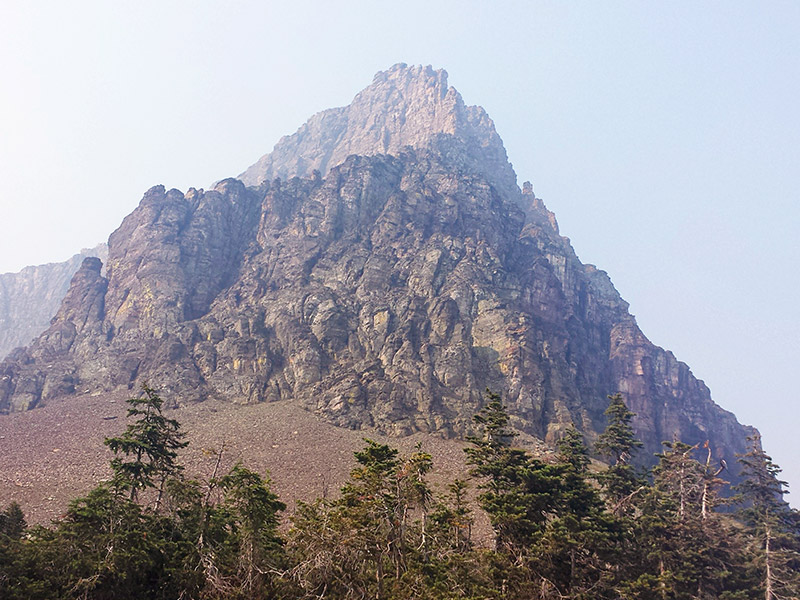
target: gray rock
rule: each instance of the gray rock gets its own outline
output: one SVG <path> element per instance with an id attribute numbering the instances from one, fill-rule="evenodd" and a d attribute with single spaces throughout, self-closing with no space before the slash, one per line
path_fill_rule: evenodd
<path id="1" fill-rule="evenodd" d="M 5 357 L 12 349 L 27 344 L 48 327 L 50 320 L 56 313 L 67 291 L 72 277 L 80 266 L 83 259 L 88 256 L 95 256 L 105 260 L 107 253 L 107 244 L 100 244 L 94 248 L 83 250 L 68 260 L 63 262 L 27 267 L 16 273 L 8 273 L 0 274 L 0 358 Z"/>
<path id="2" fill-rule="evenodd" d="M 606 396 L 620 390 L 637 416 L 634 424 L 649 453 L 659 451 L 661 441 L 677 437 L 691 444 L 709 439 L 717 455 L 732 458 L 752 431 L 712 402 L 708 388 L 683 364 L 645 338 L 605 272 L 580 262 L 549 211 L 527 183 L 520 191 L 499 139 L 483 110 L 465 106 L 442 71 L 398 66 L 376 78 L 347 108 L 320 113 L 243 175 L 251 188 L 236 180 L 221 181 L 212 191 L 151 189 L 110 238 L 106 281 L 95 261 L 85 261 L 49 330 L 0 364 L 0 411 L 23 410 L 69 393 L 129 388 L 146 379 L 176 403 L 199 401 L 211 396 L 241 403 L 283 400 L 295 402 L 338 425 L 353 428 L 372 426 L 396 436 L 422 430 L 449 436 L 466 433 L 487 387 L 503 393 L 517 427 L 552 443 L 573 423 L 592 439 L 605 427 Z"/>
<path id="3" fill-rule="evenodd" d="M 435 70 L 428 66 L 410 66 L 400 63 L 386 71 L 376 74 L 371 85 L 355 96 L 349 106 L 322 111 L 310 118 L 295 134 L 282 138 L 271 153 L 264 156 L 238 177 L 249 186 L 256 186 L 274 179 L 311 175 L 315 169 L 324 175 L 351 155 L 373 156 L 380 154 L 396 154 L 407 148 L 426 149 L 433 147 L 451 152 L 449 163 L 460 170 L 482 175 L 506 193 L 516 190 L 516 176 L 508 160 L 504 146 L 485 110 L 478 106 L 467 106 L 458 92 L 447 84 L 447 73 L 444 69 Z"/>

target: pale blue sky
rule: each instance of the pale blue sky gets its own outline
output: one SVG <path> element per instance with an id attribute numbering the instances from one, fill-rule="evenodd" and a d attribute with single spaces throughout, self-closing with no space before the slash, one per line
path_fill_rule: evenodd
<path id="1" fill-rule="evenodd" d="M 583 260 L 607 270 L 651 341 L 670 349 L 710 386 L 716 402 L 762 430 L 765 446 L 800 492 L 800 417 L 794 374 L 800 360 L 800 320 L 795 304 L 800 294 L 798 226 L 800 222 L 800 2 L 444 2 L 175 2 L 33 2 L 5 1 L 0 22 L 0 216 L 0 272 L 67 257 L 106 238 L 151 185 L 208 187 L 213 181 L 239 173 L 316 111 L 346 103 L 380 71 L 399 61 L 444 67 L 468 103 L 483 105 L 493 118 L 521 181 L 530 179 Z"/>

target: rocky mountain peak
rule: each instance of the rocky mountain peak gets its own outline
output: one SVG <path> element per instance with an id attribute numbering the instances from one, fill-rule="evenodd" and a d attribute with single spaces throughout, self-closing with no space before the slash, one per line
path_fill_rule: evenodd
<path id="1" fill-rule="evenodd" d="M 580 261 L 530 183 L 520 190 L 501 141 L 484 109 L 466 105 L 440 69 L 398 65 L 380 74 L 345 107 L 320 112 L 237 179 L 224 180 L 209 191 L 190 189 L 186 194 L 155 185 L 110 237 L 106 279 L 97 261 L 87 261 L 73 279 L 72 286 L 49 330 L 0 364 L 0 413 L 24 410 L 76 393 L 105 393 L 134 388 L 140 380 L 156 382 L 163 393 L 181 404 L 213 398 L 243 403 L 289 400 L 336 424 L 352 428 L 372 427 L 398 436 L 420 431 L 452 436 L 466 433 L 488 387 L 501 393 L 518 428 L 553 443 L 573 424 L 591 440 L 605 427 L 606 395 L 621 391 L 637 417 L 634 423 L 649 455 L 661 449 L 661 441 L 677 438 L 691 444 L 709 442 L 716 456 L 734 457 L 751 431 L 712 401 L 708 388 L 675 356 L 647 341 L 605 272 Z"/>
<path id="2" fill-rule="evenodd" d="M 448 72 L 428 66 L 410 66 L 400 63 L 387 70 L 377 73 L 370 85 L 356 95 L 350 105 L 323 111 L 313 116 L 295 133 L 280 140 L 271 153 L 264 156 L 238 177 L 246 184 L 256 186 L 266 181 L 309 175 L 316 169 L 323 175 L 352 155 L 372 156 L 380 154 L 397 154 L 405 148 L 433 151 L 442 156 L 455 168 L 484 176 L 496 186 L 512 194 L 517 193 L 516 178 L 502 142 L 485 110 L 478 106 L 467 106 L 456 89 L 448 85 Z"/>

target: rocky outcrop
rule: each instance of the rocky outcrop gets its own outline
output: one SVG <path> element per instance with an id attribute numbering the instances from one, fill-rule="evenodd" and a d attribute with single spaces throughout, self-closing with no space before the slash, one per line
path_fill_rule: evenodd
<path id="1" fill-rule="evenodd" d="M 434 148 L 447 154 L 449 166 L 461 172 L 480 174 L 502 191 L 513 195 L 516 190 L 516 176 L 508 160 L 504 146 L 485 110 L 478 106 L 467 106 L 458 92 L 447 84 L 447 71 L 400 63 L 386 71 L 377 73 L 371 85 L 357 95 L 349 106 L 322 111 L 310 118 L 295 134 L 282 138 L 271 153 L 264 156 L 238 177 L 251 187 L 280 178 L 311 175 L 315 169 L 324 175 L 351 155 L 372 156 L 380 154 L 397 154 L 407 148 L 424 149 Z"/>
<path id="2" fill-rule="evenodd" d="M 110 239 L 106 280 L 95 261 L 85 261 L 50 328 L 26 349 L 15 353 L 0 365 L 0 411 L 22 410 L 75 391 L 102 392 L 148 380 L 176 402 L 190 402 L 212 397 L 243 403 L 283 400 L 296 402 L 337 424 L 353 428 L 372 426 L 397 436 L 422 431 L 461 436 L 466 431 L 487 387 L 502 392 L 518 427 L 553 443 L 573 423 L 592 438 L 603 429 L 607 395 L 621 390 L 637 415 L 635 426 L 651 453 L 674 436 L 693 443 L 710 439 L 718 456 L 741 452 L 748 429 L 712 402 L 707 388 L 682 363 L 647 340 L 604 272 L 580 262 L 550 213 L 527 182 L 520 191 L 489 119 L 478 109 L 467 109 L 440 71 L 399 66 L 381 75 L 347 108 L 315 116 L 298 134 L 279 143 L 273 156 L 261 160 L 255 187 L 227 179 L 210 191 L 151 189 Z M 312 168 L 307 177 L 280 178 Z"/>
<path id="3" fill-rule="evenodd" d="M 83 250 L 65 262 L 26 267 L 21 272 L 0 274 L 0 358 L 5 357 L 13 348 L 26 345 L 47 328 L 51 319 L 55 314 L 68 289 L 71 278 L 77 271 L 85 257 L 94 256 L 105 260 L 107 253 L 107 244 L 101 244 L 94 248 Z"/>

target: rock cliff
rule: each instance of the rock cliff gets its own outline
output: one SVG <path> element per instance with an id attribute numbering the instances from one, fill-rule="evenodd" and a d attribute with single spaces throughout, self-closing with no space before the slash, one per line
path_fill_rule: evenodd
<path id="1" fill-rule="evenodd" d="M 48 327 L 50 320 L 56 313 L 67 291 L 72 277 L 80 266 L 86 256 L 96 256 L 105 261 L 108 249 L 104 243 L 94 248 L 83 250 L 65 262 L 26 267 L 21 272 L 0 274 L 0 358 L 4 357 L 14 348 L 27 344 Z"/>
<path id="2" fill-rule="evenodd" d="M 406 148 L 426 149 L 435 148 L 448 153 L 449 168 L 482 175 L 496 187 L 513 196 L 516 189 L 516 176 L 508 160 L 503 143 L 484 109 L 478 106 L 467 106 L 458 91 L 448 85 L 446 71 L 419 66 L 413 67 L 400 63 L 386 71 L 377 73 L 372 84 L 355 96 L 350 105 L 323 111 L 311 117 L 295 134 L 282 138 L 271 153 L 264 156 L 238 177 L 247 185 L 257 185 L 278 178 L 284 179 L 311 175 L 315 169 L 324 175 L 351 155 L 373 156 L 379 154 L 396 154 Z"/>
<path id="3" fill-rule="evenodd" d="M 75 392 L 104 392 L 148 380 L 174 402 L 200 401 L 211 396 L 236 402 L 293 401 L 346 428 L 373 427 L 398 436 L 420 431 L 462 435 L 488 387 L 503 393 L 518 427 L 553 443 L 573 422 L 592 439 L 605 426 L 606 395 L 620 390 L 637 416 L 635 425 L 649 452 L 660 450 L 660 441 L 678 436 L 689 444 L 710 439 L 717 456 L 734 457 L 751 431 L 714 403 L 706 386 L 682 363 L 645 339 L 605 272 L 580 262 L 550 213 L 527 182 L 521 190 L 491 121 L 481 108 L 466 106 L 440 70 L 399 65 L 379 75 L 348 107 L 321 112 L 237 179 L 223 180 L 211 191 L 152 188 L 109 240 L 107 276 L 101 275 L 99 261 L 86 258 L 48 331 L 0 364 L 0 411 L 22 411 Z"/>

